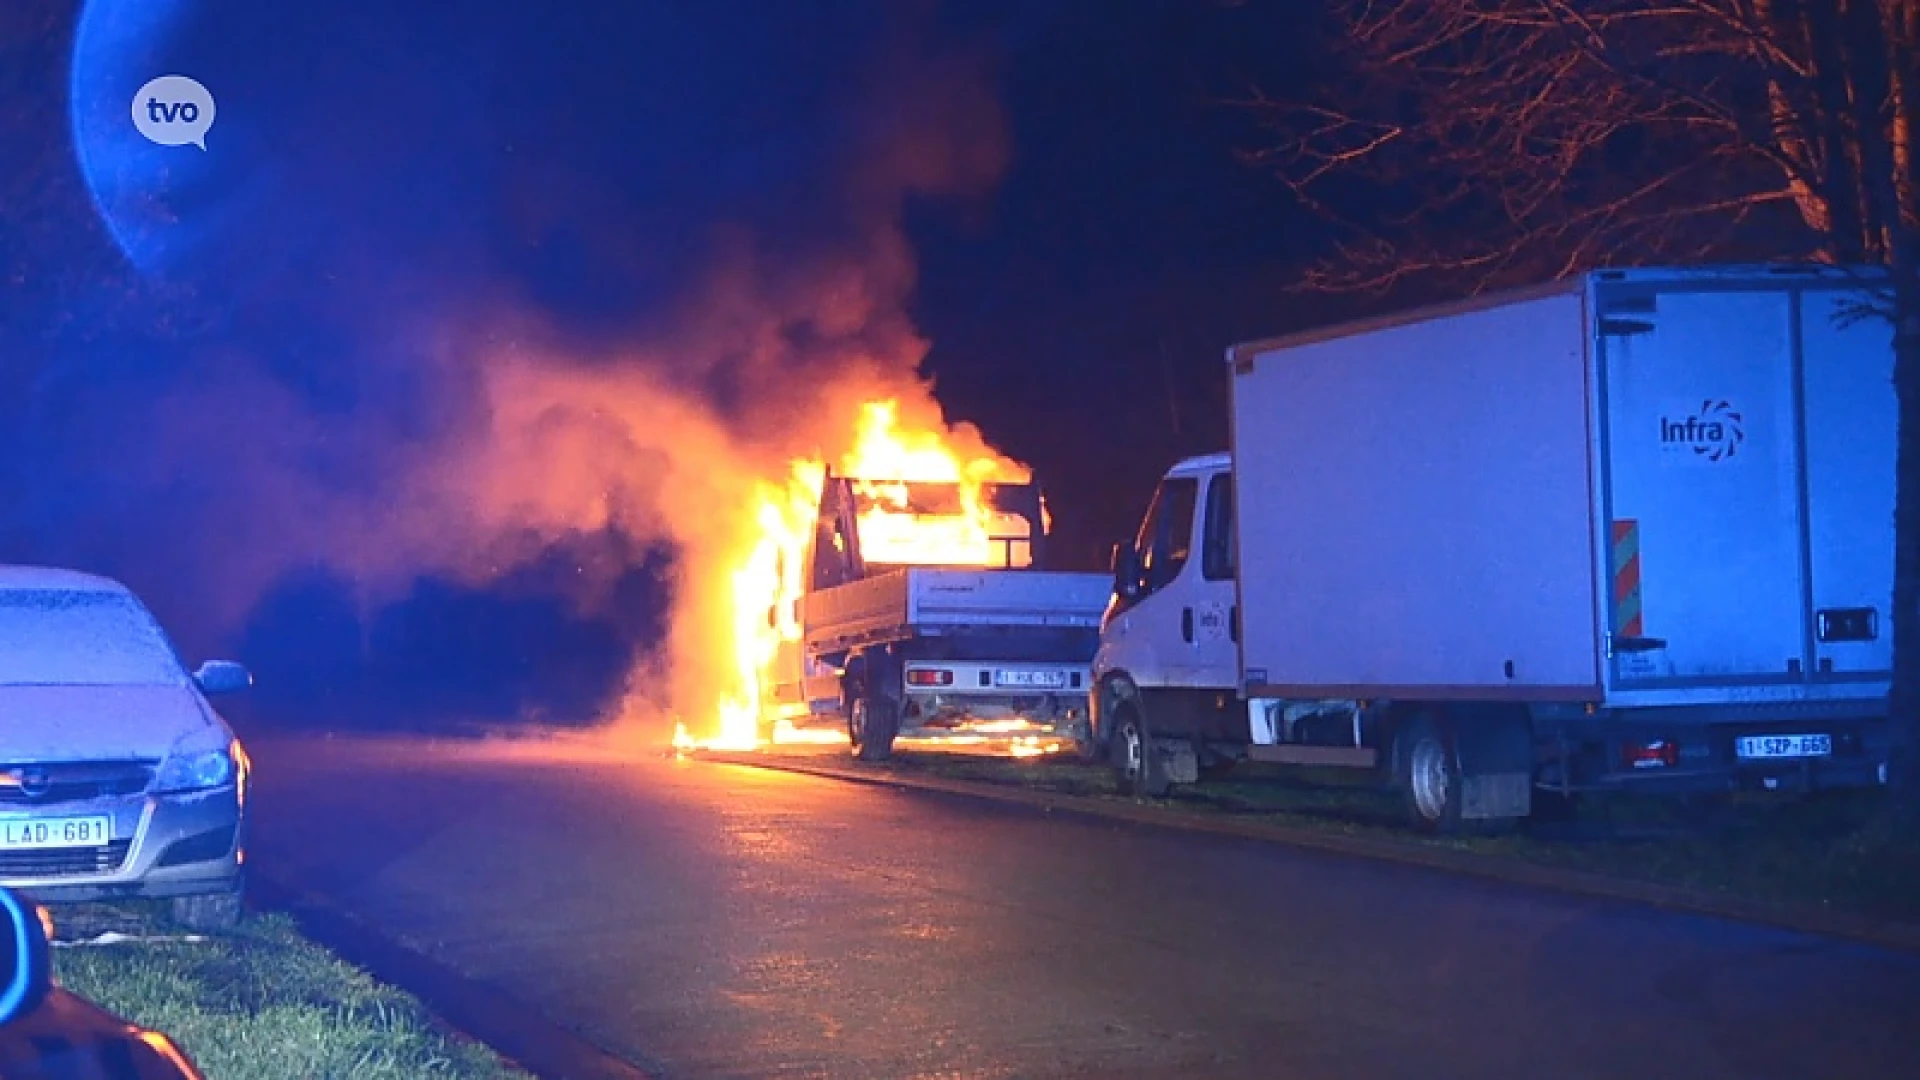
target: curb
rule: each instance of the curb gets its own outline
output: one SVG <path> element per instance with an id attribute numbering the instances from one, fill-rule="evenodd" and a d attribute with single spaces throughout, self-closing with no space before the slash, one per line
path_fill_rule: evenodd
<path id="1" fill-rule="evenodd" d="M 385 936 L 326 898 L 264 878 L 256 870 L 249 874 L 249 891 L 264 907 L 290 915 L 308 938 L 384 982 L 415 996 L 458 1035 L 480 1042 L 513 1066 L 540 1077 L 567 1080 L 655 1080 L 657 1073 L 648 1072 L 542 1017 L 532 1009 L 426 955 Z"/>
<path id="2" fill-rule="evenodd" d="M 1177 808 L 934 776 L 907 776 L 753 753 L 698 751 L 688 755 L 695 760 L 809 775 L 841 781 L 986 799 L 1055 812 L 1162 828 L 1263 841 L 1297 849 L 1423 868 L 1463 876 L 1573 895 L 1756 924 L 1920 954 L 1920 924 L 1889 922 L 1849 914 L 1751 901 L 1693 889 L 1633 881 L 1586 872 L 1542 866 L 1510 858 L 1461 852 L 1386 839 L 1347 835 L 1280 824 L 1225 819 Z"/>

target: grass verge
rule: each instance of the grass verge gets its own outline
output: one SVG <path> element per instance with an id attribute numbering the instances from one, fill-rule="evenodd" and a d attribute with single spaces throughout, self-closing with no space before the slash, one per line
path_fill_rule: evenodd
<path id="1" fill-rule="evenodd" d="M 1465 852 L 1729 896 L 1752 902 L 1813 909 L 1920 925 L 1920 836 L 1891 844 L 1879 839 L 1880 792 L 1834 793 L 1813 797 L 1733 796 L 1685 800 L 1622 796 L 1583 799 L 1569 811 L 1529 820 L 1510 834 L 1488 837 L 1425 837 L 1405 829 L 1396 797 L 1347 770 L 1306 772 L 1243 764 L 1227 776 L 1177 790 L 1171 798 L 1131 802 Z M 1015 760 L 940 754 L 903 754 L 891 762 L 863 767 L 904 776 L 927 775 L 1100 799 L 1121 799 L 1108 769 L 1061 756 Z"/>
<path id="2" fill-rule="evenodd" d="M 59 943 L 55 951 L 55 975 L 60 984 L 126 1019 L 170 1035 L 212 1080 L 300 1080 L 330 1078 L 377 1080 L 436 1077 L 518 1080 L 528 1077 L 489 1050 L 443 1029 L 416 999 L 376 981 L 300 935 L 289 918 L 270 914 L 252 916 L 233 932 L 192 940 L 152 908 L 139 905 L 54 908 Z M 78 944 L 104 933 L 130 937 L 110 944 Z"/>

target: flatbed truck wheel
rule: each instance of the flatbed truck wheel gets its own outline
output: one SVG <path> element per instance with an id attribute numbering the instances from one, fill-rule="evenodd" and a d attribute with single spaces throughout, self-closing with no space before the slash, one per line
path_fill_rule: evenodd
<path id="1" fill-rule="evenodd" d="M 849 738 L 857 760 L 869 762 L 890 760 L 900 721 L 900 707 L 895 700 L 867 686 L 854 695 L 849 708 Z"/>

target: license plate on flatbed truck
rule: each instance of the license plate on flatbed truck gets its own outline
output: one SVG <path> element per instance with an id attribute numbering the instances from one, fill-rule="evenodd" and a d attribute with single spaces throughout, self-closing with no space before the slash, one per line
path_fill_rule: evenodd
<path id="1" fill-rule="evenodd" d="M 995 682 L 998 687 L 1040 689 L 1064 689 L 1068 684 L 1068 676 L 1065 671 L 1051 670 L 1000 670 L 995 673 Z"/>
<path id="2" fill-rule="evenodd" d="M 1786 759 L 1830 756 L 1832 752 L 1831 736 L 1824 734 L 1801 734 L 1797 735 L 1774 735 L 1741 737 L 1736 742 L 1736 755 L 1743 760 L 1770 759 Z"/>
<path id="3" fill-rule="evenodd" d="M 0 850 L 26 850 L 73 847 L 95 847 L 109 844 L 111 837 L 111 821 L 107 815 L 28 818 L 0 818 Z"/>

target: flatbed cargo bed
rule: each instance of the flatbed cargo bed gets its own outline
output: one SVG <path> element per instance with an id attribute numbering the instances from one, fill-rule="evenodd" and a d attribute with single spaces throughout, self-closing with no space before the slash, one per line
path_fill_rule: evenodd
<path id="1" fill-rule="evenodd" d="M 915 568 L 893 570 L 809 593 L 804 599 L 802 621 L 805 644 L 810 653 L 829 653 L 907 638 L 1023 628 L 1096 630 L 1110 594 L 1110 578 L 1103 574 L 1036 570 Z"/>

